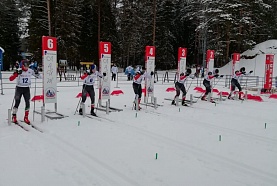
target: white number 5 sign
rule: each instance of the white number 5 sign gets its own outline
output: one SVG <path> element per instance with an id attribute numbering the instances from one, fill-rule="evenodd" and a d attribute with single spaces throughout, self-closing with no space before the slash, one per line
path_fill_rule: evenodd
<path id="1" fill-rule="evenodd" d="M 108 44 L 104 44 L 104 52 L 107 53 L 109 52 L 109 48 Z"/>

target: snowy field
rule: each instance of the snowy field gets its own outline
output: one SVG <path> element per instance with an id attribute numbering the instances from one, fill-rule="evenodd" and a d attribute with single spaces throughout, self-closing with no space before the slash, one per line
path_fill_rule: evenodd
<path id="1" fill-rule="evenodd" d="M 81 83 L 77 81 L 73 82 L 58 82 L 58 112 L 68 117 L 58 120 L 47 119 L 43 124 L 38 114 L 33 115 L 33 110 L 40 111 L 42 102 L 31 102 L 30 120 L 44 132 L 42 133 L 26 125 L 29 131 L 25 131 L 21 128 L 13 124 L 9 126 L 7 121 L 8 115 L 8 109 L 12 106 L 15 84 L 11 84 L 7 79 L 10 73 L 3 73 L 4 95 L 0 95 L 0 186 L 164 186 L 277 186 L 277 99 L 270 99 L 268 95 L 261 95 L 263 102 L 257 102 L 252 100 L 242 101 L 229 100 L 219 101 L 215 104 L 195 99 L 196 102 L 191 107 L 173 106 L 165 98 L 173 99 L 175 92 L 166 92 L 167 88 L 175 87 L 173 82 L 162 82 L 161 78 L 155 85 L 155 95 L 159 104 L 164 105 L 157 108 L 143 106 L 141 111 L 132 110 L 134 95 L 131 82 L 122 74 L 118 83 L 118 89 L 116 82 L 112 82 L 112 90 L 122 90 L 124 94 L 116 96 L 111 96 L 111 105 L 124 111 L 108 113 L 97 111 L 100 119 L 93 119 L 73 114 L 80 99 L 75 97 L 81 92 Z M 254 70 L 254 75 L 263 77 L 264 71 L 265 53 L 276 53 L 277 40 L 271 40 L 256 46 L 253 50 L 245 51 L 243 55 L 256 57 L 252 59 L 241 59 L 240 67 L 245 66 L 247 71 Z M 31 92 L 33 96 L 42 94 L 42 88 L 41 80 L 33 81 Z M 220 91 L 230 91 L 223 78 L 215 87 Z M 202 82 L 192 83 L 187 95 L 201 96 L 193 89 Z M 18 114 L 18 119 L 23 119 L 24 113 L 24 100 L 22 99 Z M 230 74 L 230 68 L 229 64 L 219 70 L 221 74 Z M 46 109 L 54 110 L 54 105 L 46 105 Z M 275 58 L 274 73 L 275 78 L 277 71 L 276 60 Z M 96 89 L 96 98 L 98 98 L 98 89 Z M 186 86 L 190 86 L 190 80 Z M 86 105 L 90 103 L 88 98 Z M 253 94 L 258 92 L 247 92 Z"/>
<path id="2" fill-rule="evenodd" d="M 142 110 L 137 113 L 132 108 L 132 102 L 134 98 L 131 82 L 123 79 L 119 83 L 119 88 L 113 88 L 117 85 L 112 81 L 112 90 L 122 90 L 124 94 L 117 96 L 111 96 L 111 106 L 122 109 L 122 112 L 112 112 L 108 115 L 104 112 L 98 111 L 97 115 L 109 119 L 100 121 L 74 114 L 79 99 L 74 97 L 81 92 L 81 87 L 58 87 L 58 112 L 69 117 L 58 120 L 48 120 L 44 123 L 40 123 L 40 115 L 36 114 L 34 124 L 44 131 L 42 133 L 32 128 L 27 132 L 15 125 L 7 126 L 7 111 L 11 106 L 14 94 L 14 89 L 6 89 L 4 95 L 0 95 L 0 160 L 0 186 L 133 186 L 264 186 L 277 186 L 277 119 L 276 110 L 277 100 L 262 96 L 264 102 L 227 100 L 214 104 L 200 100 L 190 107 L 173 106 L 163 98 L 173 98 L 176 92 L 166 92 L 167 88 L 174 86 L 172 82 L 163 84 L 159 81 L 155 85 L 155 94 L 159 104 L 164 105 L 156 109 L 150 107 L 142 106 Z M 22 99 L 17 118 L 23 119 L 24 109 L 24 102 Z M 191 85 L 188 94 L 198 95 Z M 33 122 L 33 112 L 34 104 L 32 101 L 30 118 Z M 42 102 L 35 102 L 36 111 L 42 106 Z M 41 88 L 37 88 L 36 95 L 42 94 Z M 218 85 L 219 90 L 228 91 L 228 89 Z M 67 85 L 70 83 L 62 82 L 58 86 Z M 46 107 L 53 110 L 54 106 L 50 104 Z M 31 90 L 34 96 L 34 83 Z M 90 103 L 89 98 L 86 103 Z"/>

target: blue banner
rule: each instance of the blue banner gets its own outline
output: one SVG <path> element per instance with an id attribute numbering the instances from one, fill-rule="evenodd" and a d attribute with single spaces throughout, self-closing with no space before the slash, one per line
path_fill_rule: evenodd
<path id="1" fill-rule="evenodd" d="M 0 48 L 0 69 L 3 70 L 3 52 Z"/>

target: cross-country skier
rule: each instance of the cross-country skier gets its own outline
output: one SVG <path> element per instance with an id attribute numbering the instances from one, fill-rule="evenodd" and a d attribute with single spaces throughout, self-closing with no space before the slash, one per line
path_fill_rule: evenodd
<path id="1" fill-rule="evenodd" d="M 219 76 L 218 72 L 220 71 L 215 71 L 216 75 L 215 73 L 214 76 L 212 72 L 208 72 L 208 73 L 205 77 L 203 81 L 203 85 L 205 86 L 206 90 L 205 94 L 203 95 L 205 96 L 202 96 L 201 100 L 207 101 L 206 100 L 207 95 L 211 93 L 211 83 L 210 81 L 214 78 L 218 78 Z M 220 75 L 220 78 L 224 77 L 222 76 L 224 75 Z M 212 100 L 211 98 L 211 102 L 215 102 Z M 216 70 L 218 70 L 217 68 Z"/>
<path id="2" fill-rule="evenodd" d="M 83 81 L 84 79 L 82 90 L 82 101 L 80 105 L 79 112 L 80 115 L 84 114 L 82 108 L 85 103 L 87 96 L 87 94 L 89 94 L 91 101 L 91 110 L 90 112 L 92 116 L 97 116 L 94 111 L 95 105 L 94 106 L 95 100 L 95 96 L 94 85 L 95 81 L 99 76 L 101 79 L 104 76 L 106 76 L 106 73 L 103 73 L 103 76 L 102 76 L 102 74 L 96 70 L 96 66 L 94 65 L 92 65 L 90 70 L 87 70 L 81 78 Z"/>
<path id="3" fill-rule="evenodd" d="M 172 100 L 172 105 L 176 105 L 175 99 L 180 96 L 180 91 L 182 91 L 182 104 L 183 106 L 187 106 L 187 103 L 186 105 L 185 100 L 187 92 L 184 84 L 188 77 L 192 78 L 193 80 L 194 78 L 194 76 L 190 76 L 192 71 L 190 70 L 192 69 L 187 69 L 186 73 L 184 75 L 183 71 L 180 75 L 179 80 L 175 83 L 176 93 L 176 94 L 173 101 Z"/>
<path id="4" fill-rule="evenodd" d="M 233 99 L 235 98 L 231 97 L 236 87 L 239 89 L 239 99 L 242 100 L 244 99 L 241 97 L 243 93 L 239 81 L 242 76 L 246 76 L 251 74 L 253 71 L 248 72 L 250 73 L 246 73 L 245 68 L 246 67 L 242 67 L 239 72 L 238 69 L 233 76 L 231 80 L 231 89 L 230 93 L 228 97 L 228 99 Z"/>
<path id="5" fill-rule="evenodd" d="M 36 69 L 35 71 L 29 68 L 29 65 L 27 60 L 23 60 L 21 63 L 21 68 L 19 68 L 10 76 L 9 80 L 12 81 L 16 79 L 17 78 L 15 93 L 15 98 L 14 96 L 15 103 L 13 107 L 12 117 L 12 121 L 13 123 L 17 123 L 17 113 L 18 109 L 21 99 L 22 95 L 23 95 L 25 102 L 25 112 L 24 121 L 26 124 L 30 124 L 30 122 L 28 118 L 30 106 L 30 91 L 31 81 L 31 77 L 34 76 L 37 78 L 42 78 Z"/>
<path id="6" fill-rule="evenodd" d="M 141 101 L 142 91 L 141 82 L 142 84 L 143 79 L 147 78 L 151 79 L 154 74 L 154 73 L 152 70 L 150 74 L 145 73 L 142 71 L 137 71 L 133 79 L 133 88 L 135 95 L 135 100 L 138 99 L 138 107 L 140 111 L 141 107 L 139 106 Z"/>

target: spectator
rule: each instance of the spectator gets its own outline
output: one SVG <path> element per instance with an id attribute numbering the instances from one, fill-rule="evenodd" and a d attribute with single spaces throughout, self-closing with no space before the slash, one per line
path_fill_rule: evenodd
<path id="1" fill-rule="evenodd" d="M 134 71 L 133 67 L 129 65 L 130 66 L 126 67 L 125 71 L 125 75 L 127 75 L 127 80 L 129 81 L 133 79 L 133 75 L 135 74 Z"/>
<path id="2" fill-rule="evenodd" d="M 118 67 L 114 64 L 111 69 L 112 75 L 112 82 L 113 80 L 116 81 L 116 76 L 118 72 Z"/>

